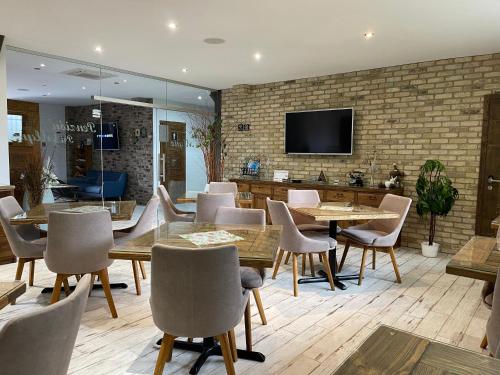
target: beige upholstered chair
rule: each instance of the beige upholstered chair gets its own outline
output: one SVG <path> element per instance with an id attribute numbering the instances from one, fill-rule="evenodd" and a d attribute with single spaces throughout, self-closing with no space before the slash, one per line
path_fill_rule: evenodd
<path id="1" fill-rule="evenodd" d="M 492 356 L 500 359 L 500 268 L 497 274 L 493 295 L 491 313 L 489 319 L 486 326 L 486 335 L 481 346 L 487 347 L 490 354 Z"/>
<path id="2" fill-rule="evenodd" d="M 40 238 L 40 231 L 35 227 L 31 225 L 14 225 L 10 224 L 10 219 L 15 216 L 24 213 L 24 212 L 13 196 L 9 196 L 0 199 L 0 221 L 12 251 L 18 259 L 18 263 L 15 280 L 20 280 L 23 272 L 24 264 L 29 262 L 30 266 L 29 279 L 29 285 L 32 286 L 34 281 L 35 260 L 43 258 L 43 253 L 46 247 L 46 238 Z"/>
<path id="3" fill-rule="evenodd" d="M 178 221 L 189 222 L 193 222 L 195 217 L 195 212 L 187 212 L 180 210 L 176 207 L 166 189 L 163 185 L 159 185 L 158 190 L 157 188 L 164 215 L 165 222 L 173 222 Z"/>
<path id="4" fill-rule="evenodd" d="M 122 232 L 116 231 L 113 233 L 114 237 L 115 245 L 121 245 L 135 238 L 139 237 L 157 226 L 157 214 L 159 203 L 159 199 L 157 195 L 153 195 L 147 204 L 143 212 L 137 222 L 135 226 L 131 228 L 129 232 Z M 132 260 L 132 266 L 136 290 L 137 295 L 141 295 L 141 287 L 138 269 L 139 265 L 144 280 L 146 277 L 146 273 L 144 265 L 142 261 L 138 261 Z"/>
<path id="5" fill-rule="evenodd" d="M 288 207 L 317 207 L 321 202 L 319 194 L 317 190 L 306 190 L 288 189 Z M 329 231 L 329 222 L 318 222 L 306 216 L 294 213 L 291 213 L 295 223 L 296 223 L 298 229 L 302 231 L 310 231 L 312 230 Z"/>
<path id="6" fill-rule="evenodd" d="M 336 240 L 330 237 L 327 233 L 311 231 L 312 232 L 300 232 L 294 222 L 288 208 L 284 202 L 271 200 L 267 197 L 267 204 L 272 223 L 275 225 L 282 225 L 283 229 L 280 241 L 280 249 L 272 277 L 274 279 L 277 274 L 284 252 L 287 251 L 292 253 L 293 277 L 294 296 L 298 296 L 298 256 L 304 254 L 319 254 L 330 284 L 331 290 L 335 289 L 332 275 L 327 258 L 327 252 L 336 246 Z"/>
<path id="7" fill-rule="evenodd" d="M 152 249 L 151 292 L 150 304 L 154 323 L 164 334 L 154 374 L 162 374 L 166 362 L 171 360 L 173 342 L 176 337 L 217 337 L 221 345 L 227 373 L 234 374 L 233 362 L 236 358 L 236 349 L 234 339 L 234 328 L 241 320 L 249 298 L 248 290 L 242 289 L 238 254 L 235 246 L 226 246 L 198 249 L 175 248 L 156 244 Z M 186 272 L 186 265 L 189 265 L 189 272 Z"/>
<path id="8" fill-rule="evenodd" d="M 217 210 L 221 207 L 228 207 L 235 208 L 235 199 L 233 193 L 199 193 L 197 197 L 197 213 L 195 221 L 201 223 L 214 223 Z"/>
<path id="9" fill-rule="evenodd" d="M 91 282 L 89 274 L 80 280 L 75 290 L 68 298 L 55 304 L 15 318 L 7 322 L 0 331 L 0 374 L 7 375 L 35 374 L 40 375 L 66 375 L 70 362 L 81 320 L 87 301 Z"/>
<path id="10" fill-rule="evenodd" d="M 363 248 L 363 252 L 358 282 L 358 285 L 361 285 L 363 277 L 367 253 L 369 249 L 373 249 L 372 268 L 375 269 L 376 263 L 376 251 L 386 252 L 390 255 L 396 276 L 397 282 L 401 284 L 401 279 L 394 252 L 394 246 L 400 233 L 410 207 L 412 200 L 408 198 L 391 194 L 386 194 L 378 208 L 400 214 L 397 219 L 372 220 L 364 224 L 348 227 L 340 233 L 347 239 L 339 268 L 339 273 L 344 265 L 346 257 L 351 245 Z"/>
<path id="11" fill-rule="evenodd" d="M 216 224 L 230 224 L 253 225 L 260 225 L 265 226 L 266 222 L 266 215 L 265 210 L 261 209 L 232 208 L 226 207 L 222 207 L 217 210 L 215 221 Z M 259 290 L 263 285 L 266 273 L 264 268 L 259 269 L 251 267 L 240 267 L 241 277 L 241 281 L 243 288 L 252 290 L 263 326 L 267 324 L 267 320 L 265 314 Z"/>
<path id="12" fill-rule="evenodd" d="M 99 275 L 113 319 L 117 317 L 116 311 L 111 292 L 107 268 L 114 262 L 108 258 L 109 250 L 114 246 L 111 217 L 108 210 L 87 213 L 55 212 L 49 212 L 49 225 L 47 247 L 44 258 L 49 270 L 57 274 L 51 299 L 51 303 L 58 302 L 62 284 L 64 284 L 66 294 L 69 294 L 68 277 L 75 275 L 92 274 L 92 280 Z"/>
<path id="13" fill-rule="evenodd" d="M 232 193 L 234 197 L 236 197 L 238 193 L 238 188 L 236 183 L 234 182 L 210 182 L 208 185 L 208 193 Z"/>

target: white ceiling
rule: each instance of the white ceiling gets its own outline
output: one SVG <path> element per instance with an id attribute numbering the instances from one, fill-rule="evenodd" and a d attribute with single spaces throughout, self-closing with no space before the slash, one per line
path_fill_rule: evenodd
<path id="1" fill-rule="evenodd" d="M 239 83 L 259 83 L 342 72 L 442 58 L 496 52 L 500 52 L 500 0 L 246 0 L 177 0 L 93 0 L 79 1 L 57 0 L 46 1 L 22 0 L 0 0 L 0 34 L 6 34 L 6 44 L 29 49 L 215 88 L 226 88 Z M 223 45 L 206 45 L 202 40 L 208 37 L 220 37 L 227 40 Z M 178 22 L 179 27 L 174 33 L 165 26 L 170 21 Z M 367 42 L 362 35 L 368 31 L 375 32 L 375 37 Z M 98 44 L 103 46 L 103 52 L 100 56 L 92 50 Z M 256 62 L 252 56 L 257 51 L 262 53 L 262 61 Z M 183 67 L 190 68 L 187 74 L 180 72 Z"/>

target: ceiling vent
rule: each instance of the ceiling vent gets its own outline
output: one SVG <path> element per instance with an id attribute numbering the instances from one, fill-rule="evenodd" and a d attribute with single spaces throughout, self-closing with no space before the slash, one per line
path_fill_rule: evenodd
<path id="1" fill-rule="evenodd" d="M 105 79 L 118 76 L 107 72 L 101 72 L 98 70 L 86 69 L 80 68 L 77 68 L 70 70 L 61 73 L 63 74 L 80 78 L 95 80 Z"/>

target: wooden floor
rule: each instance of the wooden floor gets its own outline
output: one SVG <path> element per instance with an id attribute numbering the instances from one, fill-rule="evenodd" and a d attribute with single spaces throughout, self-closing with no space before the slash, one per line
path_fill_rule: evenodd
<path id="1" fill-rule="evenodd" d="M 350 281 L 348 290 L 331 292 L 325 284 L 299 285 L 299 298 L 292 297 L 292 279 L 290 266 L 282 267 L 276 280 L 271 280 L 269 276 L 261 293 L 268 320 L 268 326 L 262 326 L 254 307 L 252 320 L 255 348 L 267 356 L 265 364 L 241 360 L 236 363 L 237 374 L 331 374 L 352 351 L 381 323 L 392 326 L 443 342 L 478 351 L 489 312 L 480 302 L 481 282 L 445 274 L 445 266 L 449 259 L 446 254 L 434 259 L 422 257 L 416 250 L 400 249 L 396 253 L 404 283 L 396 284 L 389 256 L 378 254 L 376 272 L 368 264 L 362 288 Z M 150 288 L 149 280 L 143 280 L 143 296 L 135 296 L 130 262 L 116 261 L 110 269 L 110 282 L 125 282 L 132 286 L 125 290 L 114 290 L 113 294 L 119 317 L 115 320 L 110 317 L 104 294 L 99 291 L 93 293 L 83 318 L 70 368 L 70 374 L 152 374 L 158 351 L 153 345 L 161 335 L 153 324 L 148 300 Z M 50 296 L 39 294 L 43 286 L 51 286 L 55 278 L 46 268 L 43 261 L 38 261 L 34 284 L 17 303 L 0 311 L 0 326 L 11 318 L 47 305 Z M 175 350 L 173 360 L 165 368 L 165 374 L 186 374 L 197 355 L 192 353 Z M 221 358 L 210 357 L 200 374 L 225 374 L 224 366 Z M 346 265 L 346 272 L 356 270 L 360 261 L 360 251 L 351 250 Z M 0 281 L 13 280 L 15 265 L 0 266 Z M 238 346 L 244 346 L 243 323 L 236 329 Z M 27 279 L 27 269 L 22 278 Z"/>

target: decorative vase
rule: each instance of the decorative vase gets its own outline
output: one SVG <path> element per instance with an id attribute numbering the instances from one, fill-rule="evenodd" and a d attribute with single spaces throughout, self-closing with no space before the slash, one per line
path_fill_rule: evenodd
<path id="1" fill-rule="evenodd" d="M 429 245 L 428 241 L 423 241 L 422 243 L 421 241 L 422 254 L 423 256 L 433 258 L 437 257 L 439 249 L 439 244 L 435 242 L 431 245 Z"/>

